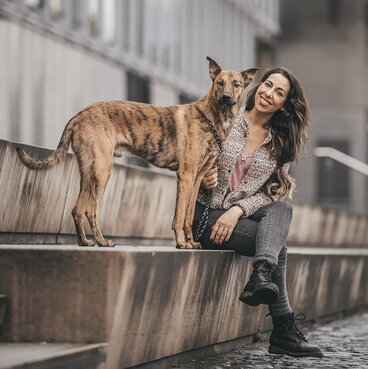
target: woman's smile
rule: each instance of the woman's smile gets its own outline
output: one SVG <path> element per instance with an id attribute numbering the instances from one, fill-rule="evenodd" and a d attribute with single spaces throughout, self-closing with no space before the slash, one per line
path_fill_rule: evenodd
<path id="1" fill-rule="evenodd" d="M 272 104 L 270 100 L 269 100 L 264 96 L 260 96 L 260 104 L 266 107 L 267 106 L 273 105 Z"/>

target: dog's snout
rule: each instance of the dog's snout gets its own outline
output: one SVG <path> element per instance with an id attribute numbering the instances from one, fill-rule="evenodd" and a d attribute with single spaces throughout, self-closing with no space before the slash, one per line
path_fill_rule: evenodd
<path id="1" fill-rule="evenodd" d="M 230 93 L 225 93 L 222 95 L 222 99 L 224 102 L 229 101 L 233 98 L 232 97 Z"/>
<path id="2" fill-rule="evenodd" d="M 220 100 L 220 104 L 222 105 L 233 106 L 235 103 L 233 99 L 231 94 L 229 93 L 223 93 Z"/>

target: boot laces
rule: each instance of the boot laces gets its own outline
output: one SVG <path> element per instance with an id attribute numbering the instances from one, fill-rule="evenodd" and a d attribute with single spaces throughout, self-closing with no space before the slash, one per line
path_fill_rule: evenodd
<path id="1" fill-rule="evenodd" d="M 297 327 L 295 322 L 298 321 L 304 321 L 306 318 L 305 314 L 300 314 L 294 315 L 294 313 L 292 313 L 292 315 L 288 325 L 288 330 L 293 333 L 301 340 L 308 342 L 306 338 L 302 332 Z"/>
<path id="2" fill-rule="evenodd" d="M 266 264 L 263 269 L 263 273 L 267 276 L 267 279 L 271 282 L 272 282 L 272 278 L 275 272 L 279 277 L 278 269 L 277 271 L 277 266 L 269 265 Z"/>

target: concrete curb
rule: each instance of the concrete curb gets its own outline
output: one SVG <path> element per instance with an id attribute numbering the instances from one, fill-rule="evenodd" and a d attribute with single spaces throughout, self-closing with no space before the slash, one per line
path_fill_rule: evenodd
<path id="1" fill-rule="evenodd" d="M 251 271 L 251 259 L 242 257 L 231 251 L 198 251 L 180 250 L 170 247 L 142 247 L 123 246 L 112 249 L 86 248 L 71 246 L 4 246 L 0 247 L 0 291 L 9 296 L 10 313 L 5 318 L 3 340 L 18 342 L 28 341 L 81 342 L 109 342 L 107 357 L 107 368 L 112 369 L 139 365 L 188 351 L 242 338 L 271 328 L 270 319 L 264 320 L 267 310 L 265 306 L 254 308 L 246 306 L 238 301 L 238 296 Z M 289 253 L 288 270 L 288 286 L 290 299 L 296 313 L 303 312 L 312 319 L 347 310 L 368 304 L 368 292 L 366 288 L 368 277 L 368 253 L 364 250 L 314 249 L 291 249 Z"/>

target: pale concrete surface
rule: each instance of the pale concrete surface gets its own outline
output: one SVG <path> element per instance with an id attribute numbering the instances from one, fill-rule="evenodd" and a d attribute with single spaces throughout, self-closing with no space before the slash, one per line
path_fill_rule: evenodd
<path id="1" fill-rule="evenodd" d="M 9 313 L 5 318 L 2 340 L 20 342 L 28 341 L 69 342 L 109 342 L 106 367 L 110 369 L 132 366 L 250 335 L 270 329 L 270 321 L 263 319 L 268 311 L 265 306 L 251 308 L 239 302 L 238 297 L 251 272 L 251 258 L 244 258 L 231 251 L 180 250 L 170 247 L 144 247 L 124 246 L 110 249 L 98 248 L 82 248 L 74 246 L 0 246 L 0 292 L 9 296 Z M 311 319 L 362 306 L 368 305 L 368 292 L 366 286 L 368 278 L 368 256 L 365 250 L 329 250 L 313 248 L 299 253 L 297 249 L 290 250 L 288 265 L 288 287 L 291 303 L 296 313 L 303 312 Z"/>
<path id="2" fill-rule="evenodd" d="M 294 358 L 284 355 L 272 355 L 267 353 L 268 345 L 267 341 L 249 345 L 245 345 L 227 354 L 219 355 L 208 357 L 198 360 L 194 360 L 185 364 L 174 364 L 170 367 L 178 369 L 225 369 L 229 368 L 236 369 L 282 369 L 286 368 L 299 369 L 311 368 L 322 369 L 348 369 L 352 368 L 361 369 L 368 369 L 368 313 L 361 313 L 349 317 L 341 318 L 327 324 L 317 324 L 301 330 L 306 334 L 309 342 L 319 345 L 324 354 L 323 358 Z"/>
<path id="3" fill-rule="evenodd" d="M 105 359 L 105 344 L 95 344 L 91 345 L 81 344 L 59 343 L 0 343 L 0 369 L 21 368 L 43 368 L 47 369 L 56 368 L 69 368 L 76 367 L 83 369 L 98 368 Z"/>

